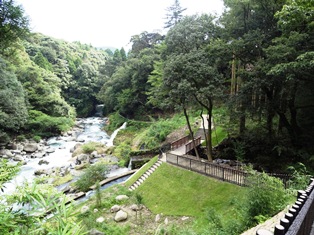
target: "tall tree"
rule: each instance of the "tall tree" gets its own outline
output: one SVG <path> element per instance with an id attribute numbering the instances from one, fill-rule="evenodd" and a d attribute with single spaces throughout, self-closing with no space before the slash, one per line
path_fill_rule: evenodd
<path id="1" fill-rule="evenodd" d="M 180 4 L 179 0 L 175 0 L 173 5 L 172 5 L 166 9 L 168 13 L 166 15 L 166 20 L 164 28 L 170 28 L 177 24 L 182 18 L 183 17 L 182 13 L 188 8 L 182 8 Z"/>
<path id="2" fill-rule="evenodd" d="M 9 70 L 7 66 L 5 61 L 0 57 L 0 138 L 0 142 L 7 140 L 5 132 L 15 132 L 19 130 L 26 122 L 28 117 L 27 108 L 27 103 L 23 87 L 13 72 Z"/>
<path id="3" fill-rule="evenodd" d="M 210 59 L 210 54 L 207 50 L 209 45 L 215 41 L 215 37 L 218 37 L 217 28 L 213 22 L 214 17 L 207 15 L 195 16 L 186 17 L 169 31 L 165 41 L 167 46 L 166 53 L 166 60 L 164 64 L 164 83 L 167 88 L 172 90 L 168 93 L 172 101 L 173 99 L 170 95 L 174 93 L 180 103 L 184 113 L 192 101 L 199 106 L 206 110 L 208 121 L 208 125 L 206 128 L 206 138 L 207 156 L 210 161 L 213 159 L 212 152 L 211 127 L 212 113 L 214 102 L 222 93 L 221 86 L 223 81 L 221 73 L 219 70 L 214 56 Z"/>
<path id="4" fill-rule="evenodd" d="M 22 7 L 20 5 L 16 5 L 14 0 L 2 0 L 0 3 L 0 50 L 2 51 L 6 48 L 13 44 L 17 39 L 22 37 L 25 36 L 28 31 L 29 22 L 28 18 L 24 15 L 24 11 Z"/>

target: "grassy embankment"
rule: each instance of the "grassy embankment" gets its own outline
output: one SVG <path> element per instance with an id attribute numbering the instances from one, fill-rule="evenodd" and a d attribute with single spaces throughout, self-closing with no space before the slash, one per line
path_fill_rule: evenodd
<path id="1" fill-rule="evenodd" d="M 87 229 L 96 228 L 101 231 L 110 231 L 114 234 L 119 231 L 122 234 L 164 234 L 159 233 L 162 225 L 162 231 L 167 231 L 171 234 L 180 234 L 184 231 L 193 229 L 193 231 L 204 231 L 209 223 L 208 214 L 214 212 L 217 217 L 223 217 L 224 223 L 229 223 L 231 219 L 237 216 L 237 209 L 247 189 L 231 184 L 215 180 L 193 172 L 175 167 L 164 162 L 135 192 L 129 192 L 126 188 L 140 175 L 135 175 L 122 186 L 118 185 L 112 187 L 102 192 L 102 196 L 103 202 L 102 207 L 96 215 L 92 213 L 84 215 L 83 222 Z M 111 220 L 112 216 L 108 211 L 110 207 L 119 202 L 115 201 L 114 197 L 120 193 L 124 193 L 130 196 L 130 200 L 124 203 L 131 205 L 136 202 L 136 196 L 141 195 L 143 204 L 148 208 L 151 214 L 143 216 L 140 223 L 138 221 L 131 218 L 128 221 L 121 224 L 117 224 Z M 157 223 L 154 220 L 156 214 L 163 214 L 163 218 L 169 218 L 169 224 L 166 225 L 161 221 Z M 105 230 L 102 224 L 94 222 L 97 216 L 103 216 L 108 218 Z M 146 165 L 142 168 L 142 172 L 156 161 L 155 157 Z M 94 205 L 96 199 L 92 198 L 86 203 L 90 205 Z M 181 222 L 182 215 L 190 218 L 185 222 Z"/>

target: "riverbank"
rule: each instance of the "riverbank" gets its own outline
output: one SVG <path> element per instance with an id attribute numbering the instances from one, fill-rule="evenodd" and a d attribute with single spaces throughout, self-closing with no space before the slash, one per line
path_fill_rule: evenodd
<path id="1" fill-rule="evenodd" d="M 93 118 L 78 119 L 74 128 L 60 136 L 52 137 L 48 139 L 37 142 L 33 140 L 26 140 L 19 142 L 15 142 L 0 150 L 0 157 L 8 160 L 10 164 L 21 164 L 20 172 L 14 179 L 4 185 L 4 194 L 9 194 L 14 191 L 16 187 L 21 185 L 26 181 L 31 182 L 38 178 L 42 178 L 41 182 L 56 185 L 64 182 L 63 179 L 71 180 L 81 174 L 82 170 L 87 166 L 101 160 L 109 164 L 113 172 L 119 170 L 119 159 L 111 155 L 110 149 L 112 146 L 112 142 L 115 136 L 109 136 L 103 129 L 107 118 L 91 117 Z M 99 143 L 100 149 L 88 148 L 92 146 L 85 143 Z M 110 146 L 105 145 L 110 142 Z M 83 146 L 87 146 L 85 150 Z M 120 130 L 118 129 L 116 133 Z"/>

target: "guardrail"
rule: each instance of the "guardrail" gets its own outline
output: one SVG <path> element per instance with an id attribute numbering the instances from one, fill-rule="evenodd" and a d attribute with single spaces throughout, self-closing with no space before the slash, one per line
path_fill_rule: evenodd
<path id="1" fill-rule="evenodd" d="M 166 155 L 166 161 L 171 164 L 179 166 L 183 168 L 203 174 L 220 180 L 225 181 L 236 184 L 242 186 L 246 186 L 246 178 L 248 175 L 248 173 L 240 169 L 236 169 L 229 167 L 219 165 L 209 162 L 200 161 L 194 157 L 182 156 L 167 152 Z M 267 173 L 269 175 L 281 179 L 286 189 L 288 186 L 288 182 L 291 176 L 287 174 Z"/>
<path id="2" fill-rule="evenodd" d="M 212 177 L 216 178 L 220 180 L 225 181 L 236 184 L 241 186 L 245 186 L 246 184 L 245 180 L 248 173 L 247 173 L 243 171 L 225 167 L 215 164 L 207 162 L 203 162 L 199 160 L 173 154 L 169 153 L 166 153 L 166 161 L 171 164 L 179 166 L 183 168 L 203 174 Z"/>
<path id="3" fill-rule="evenodd" d="M 191 139 L 189 142 L 185 144 L 185 153 L 187 153 L 194 148 L 193 142 Z M 194 139 L 194 141 L 196 146 L 200 145 L 201 143 L 201 136 L 200 136 Z"/>
<path id="4" fill-rule="evenodd" d="M 178 148 L 184 145 L 185 144 L 189 141 L 189 136 L 184 136 L 186 137 L 183 137 L 171 143 L 171 150 L 177 149 Z"/>

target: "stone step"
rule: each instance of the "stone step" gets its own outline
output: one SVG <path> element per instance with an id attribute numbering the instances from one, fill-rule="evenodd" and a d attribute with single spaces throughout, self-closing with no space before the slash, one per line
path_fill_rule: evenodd
<path id="1" fill-rule="evenodd" d="M 150 168 L 155 170 L 159 167 L 154 165 Z"/>

